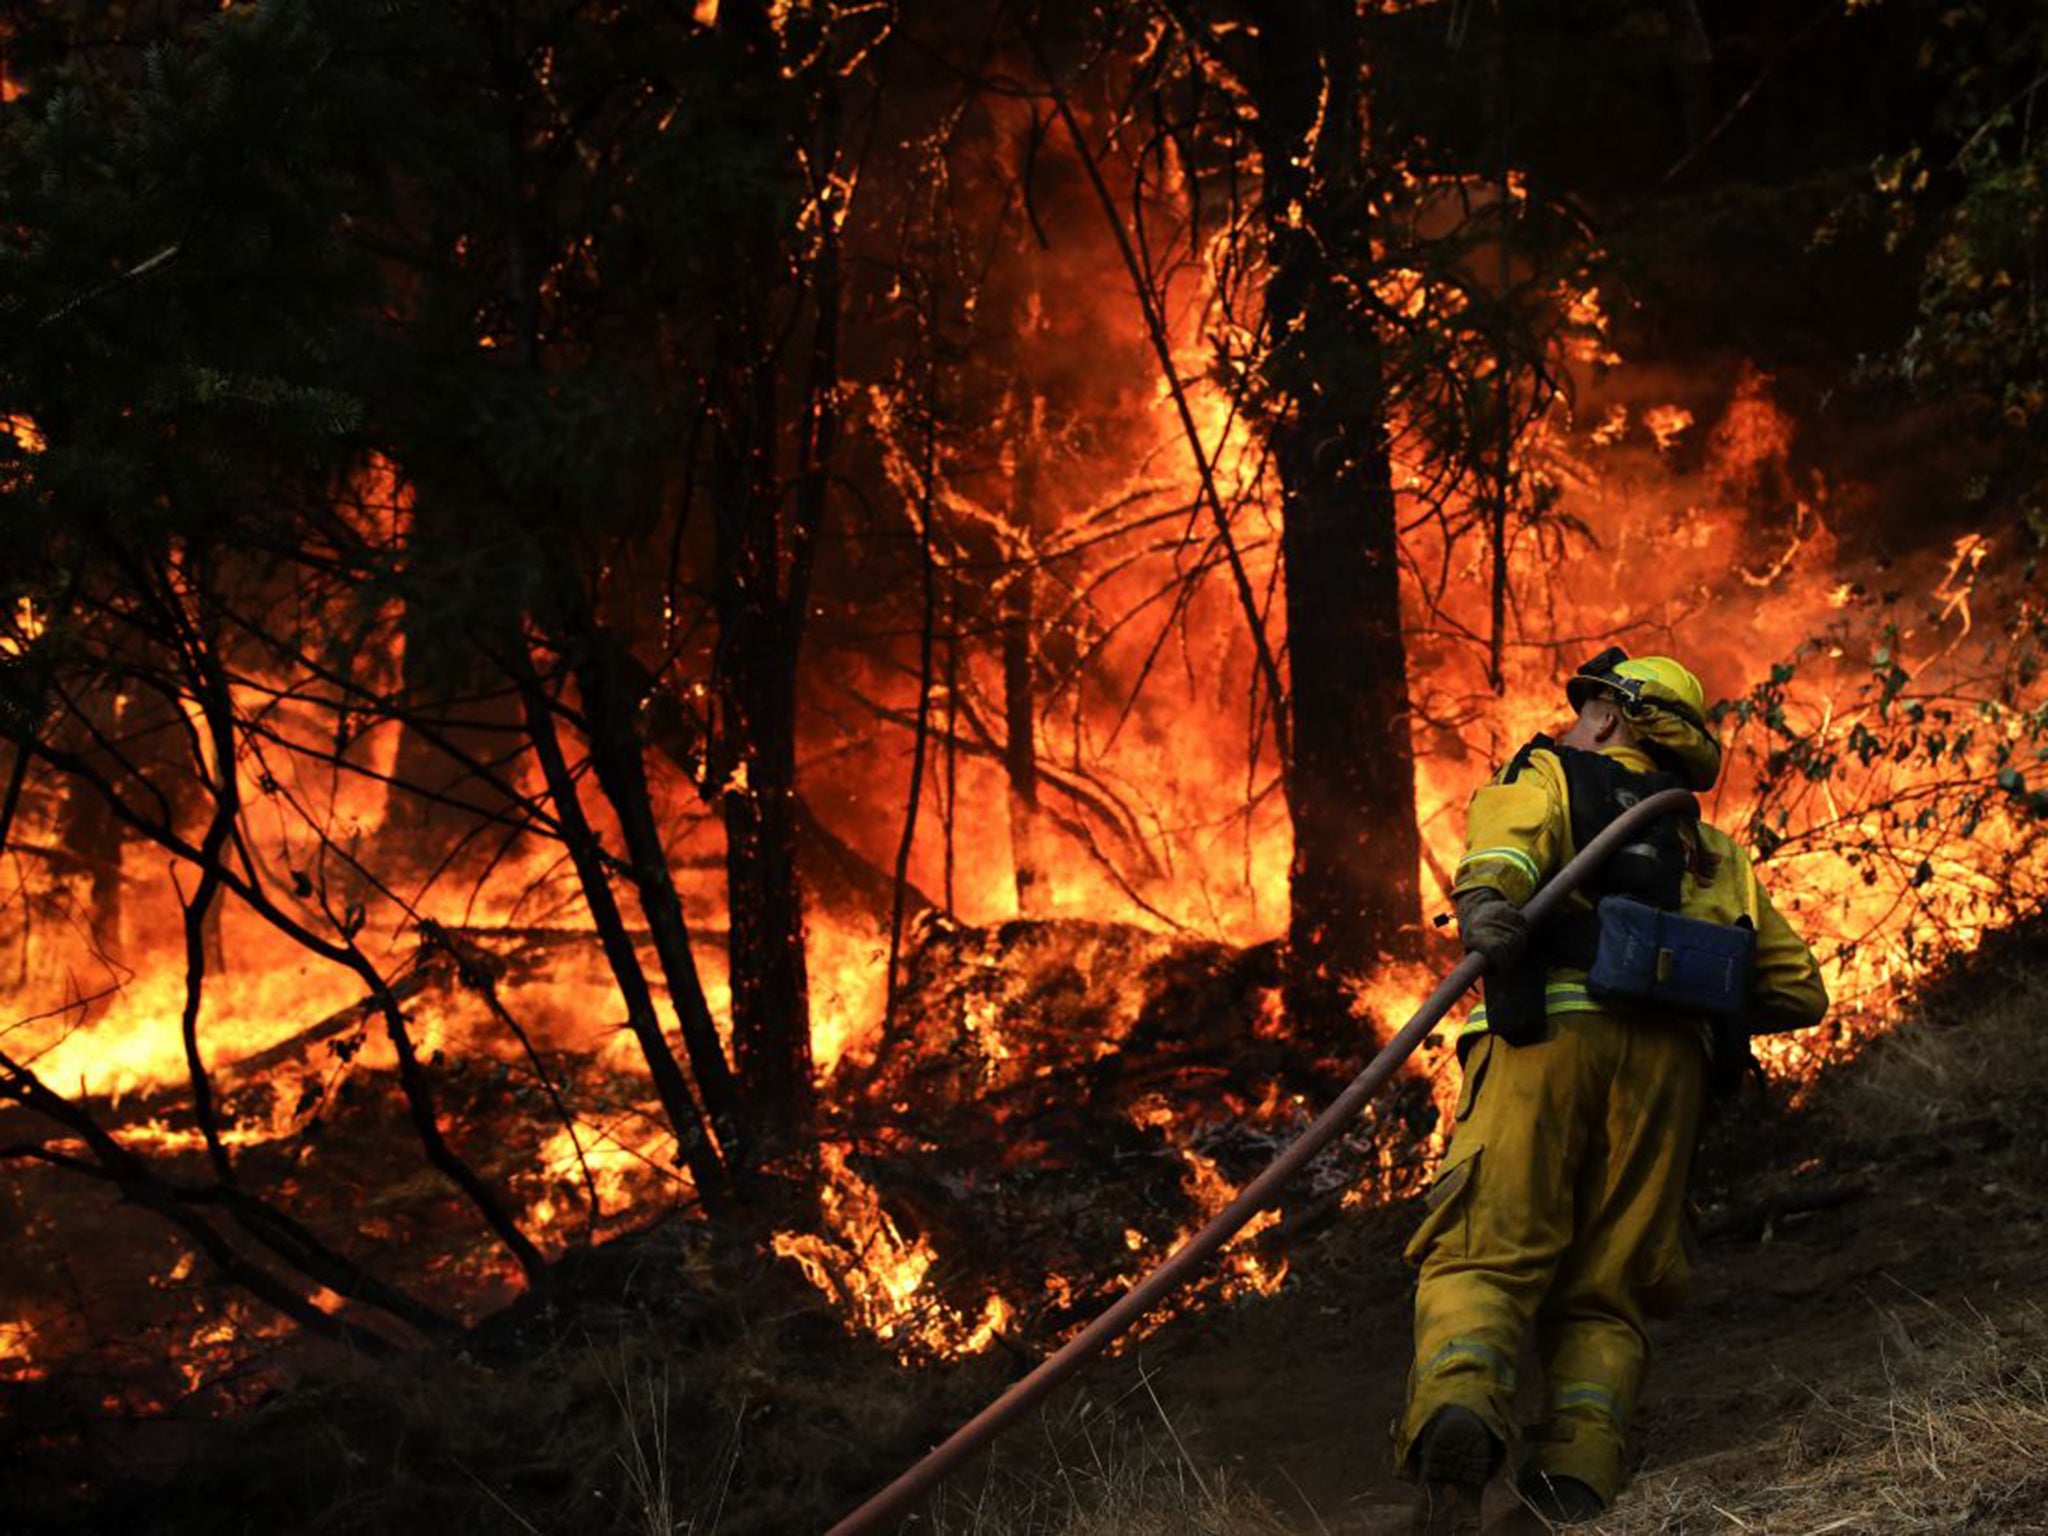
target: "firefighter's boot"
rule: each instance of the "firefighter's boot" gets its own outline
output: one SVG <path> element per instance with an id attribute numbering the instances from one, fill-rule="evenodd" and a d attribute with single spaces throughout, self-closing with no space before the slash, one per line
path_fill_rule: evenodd
<path id="1" fill-rule="evenodd" d="M 1482 1418 L 1472 1410 L 1454 1405 L 1437 1410 L 1416 1440 L 1412 1466 L 1419 1485 L 1415 1507 L 1414 1531 L 1432 1536 L 1477 1530 L 1484 1489 L 1503 1459 L 1505 1448 Z"/>
<path id="2" fill-rule="evenodd" d="M 1567 1526 L 1596 1520 L 1606 1509 L 1606 1502 L 1597 1491 L 1582 1481 L 1562 1474 L 1552 1475 L 1531 1468 L 1524 1472 L 1517 1485 L 1521 1499 L 1549 1526 Z"/>

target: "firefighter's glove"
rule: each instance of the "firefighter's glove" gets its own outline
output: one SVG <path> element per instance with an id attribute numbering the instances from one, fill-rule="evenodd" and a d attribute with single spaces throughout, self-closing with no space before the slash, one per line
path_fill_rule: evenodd
<path id="1" fill-rule="evenodd" d="M 1529 924 L 1522 910 L 1495 889 L 1480 887 L 1461 894 L 1454 899 L 1460 935 L 1465 949 L 1484 957 L 1492 974 L 1499 975 L 1516 968 L 1528 954 L 1530 938 Z"/>

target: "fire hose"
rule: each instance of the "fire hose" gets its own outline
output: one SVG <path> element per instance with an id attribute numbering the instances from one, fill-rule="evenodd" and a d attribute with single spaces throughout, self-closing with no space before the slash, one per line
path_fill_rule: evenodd
<path id="1" fill-rule="evenodd" d="M 1097 1318 L 906 1471 L 830 1529 L 827 1536 L 858 1536 L 884 1528 L 1021 1414 L 1039 1402 L 1181 1284 L 1256 1215 L 1275 1201 L 1287 1181 L 1332 1141 L 1399 1068 L 1485 970 L 1483 957 L 1470 953 L 1444 977 L 1410 1019 L 1310 1126 L 1208 1223 Z M 1648 796 L 1618 816 L 1534 895 L 1524 910 L 1532 927 L 1553 914 L 1608 856 L 1639 829 L 1666 813 L 1697 807 L 1691 792 L 1672 788 Z"/>

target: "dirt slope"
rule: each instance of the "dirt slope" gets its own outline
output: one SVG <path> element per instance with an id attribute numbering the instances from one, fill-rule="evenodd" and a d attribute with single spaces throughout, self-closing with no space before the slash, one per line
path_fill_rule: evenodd
<path id="1" fill-rule="evenodd" d="M 1657 1333 L 1658 1352 L 1637 1427 L 1641 1459 L 1636 1481 L 1606 1524 L 1609 1530 L 2048 1531 L 2048 1416 L 2041 1416 L 2048 1261 L 2048 950 L 2039 937 L 2003 941 L 1922 999 L 1911 1022 L 1817 1088 L 1802 1106 L 1748 1097 L 1715 1126 L 1697 1184 L 1703 1247 L 1692 1304 Z M 1415 1213 L 1399 1209 L 1344 1218 L 1297 1250 L 1288 1286 L 1267 1300 L 1175 1325 L 1100 1372 L 1087 1391 L 1168 1422 L 1190 1468 L 1222 1468 L 1267 1505 L 1277 1526 L 1250 1512 L 1246 1528 L 1369 1533 L 1406 1529 L 1407 1489 L 1389 1475 L 1387 1436 L 1406 1372 L 1411 1280 L 1398 1255 Z M 1915 1390 L 1988 1339 L 1996 1354 L 1981 1462 L 1967 1481 L 1878 1446 Z M 1170 1523 L 1074 1520 L 1050 1528 L 1076 1530 L 1173 1529 Z M 1866 1450 L 1873 1453 L 1854 1487 L 1826 1483 Z M 2008 1428 L 2016 1446 L 1990 1454 Z"/>

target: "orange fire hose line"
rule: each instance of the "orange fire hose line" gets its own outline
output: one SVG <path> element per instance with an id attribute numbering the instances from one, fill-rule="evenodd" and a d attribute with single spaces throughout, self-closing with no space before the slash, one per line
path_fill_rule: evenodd
<path id="1" fill-rule="evenodd" d="M 1303 1134 L 1204 1227 L 1102 1314 L 904 1473 L 831 1528 L 827 1536 L 857 1536 L 885 1528 L 1010 1423 L 1050 1393 L 1183 1282 L 1257 1214 L 1275 1201 L 1288 1179 L 1333 1140 L 1414 1051 L 1485 968 L 1482 957 L 1470 953 L 1439 983 L 1417 1012 Z M 1650 795 L 1620 815 L 1538 892 L 1525 909 L 1532 923 L 1541 922 L 1578 888 L 1606 857 L 1640 828 L 1665 813 L 1697 807 L 1690 792 L 1676 788 Z"/>

